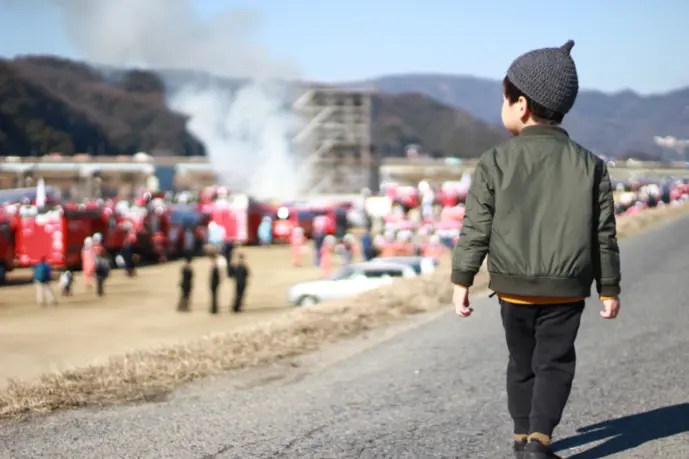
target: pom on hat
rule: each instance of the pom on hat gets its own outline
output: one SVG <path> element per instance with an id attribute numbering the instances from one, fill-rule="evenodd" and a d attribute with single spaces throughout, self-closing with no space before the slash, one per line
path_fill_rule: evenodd
<path id="1" fill-rule="evenodd" d="M 570 40 L 572 39 L 569 40 L 560 48 L 568 54 L 570 54 L 572 49 L 573 48 L 575 44 L 574 40 Z"/>

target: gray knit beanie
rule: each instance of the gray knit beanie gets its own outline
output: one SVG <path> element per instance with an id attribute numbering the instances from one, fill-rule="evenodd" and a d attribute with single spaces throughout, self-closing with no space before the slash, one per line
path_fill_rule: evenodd
<path id="1" fill-rule="evenodd" d="M 523 54 L 512 63 L 507 72 L 508 79 L 523 93 L 532 101 L 548 109 L 564 115 L 568 113 L 574 105 L 578 92 L 579 87 L 576 67 L 570 53 L 575 41 L 570 40 L 561 47 L 537 49 Z"/>

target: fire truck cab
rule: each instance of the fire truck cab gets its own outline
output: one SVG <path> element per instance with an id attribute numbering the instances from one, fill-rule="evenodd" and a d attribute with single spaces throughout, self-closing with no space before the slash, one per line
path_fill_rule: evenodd
<path id="1" fill-rule="evenodd" d="M 10 271 L 14 269 L 15 261 L 15 237 L 17 226 L 17 221 L 16 208 L 13 206 L 2 206 L 0 209 L 0 285 L 6 282 L 6 274 Z"/>

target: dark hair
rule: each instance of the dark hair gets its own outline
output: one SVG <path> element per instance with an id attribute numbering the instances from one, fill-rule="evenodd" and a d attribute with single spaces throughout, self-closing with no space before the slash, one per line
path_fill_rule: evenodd
<path id="1" fill-rule="evenodd" d="M 527 102 L 527 106 L 534 120 L 542 124 L 556 125 L 562 123 L 564 116 L 565 115 L 546 108 L 530 99 L 506 77 L 503 79 L 503 92 L 510 104 L 514 104 L 520 97 L 524 97 Z"/>

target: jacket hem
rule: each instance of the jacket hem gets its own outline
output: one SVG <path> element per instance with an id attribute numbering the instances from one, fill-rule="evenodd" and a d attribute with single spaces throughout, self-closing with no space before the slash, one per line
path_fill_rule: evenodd
<path id="1" fill-rule="evenodd" d="M 593 279 L 587 280 L 578 278 L 536 277 L 508 275 L 491 272 L 489 288 L 497 293 L 508 295 L 539 297 L 564 298 L 586 298 L 591 296 L 591 286 Z"/>

